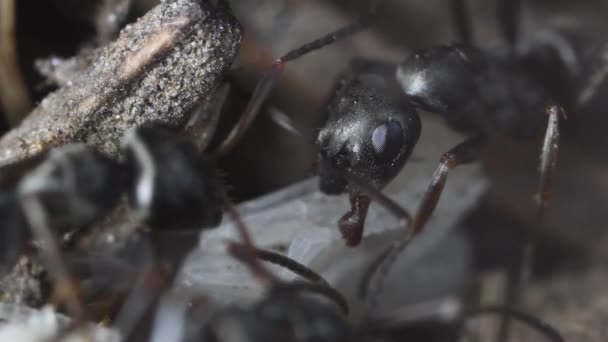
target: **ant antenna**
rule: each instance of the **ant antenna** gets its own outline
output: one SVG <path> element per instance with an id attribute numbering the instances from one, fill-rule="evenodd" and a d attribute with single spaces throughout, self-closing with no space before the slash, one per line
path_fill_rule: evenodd
<path id="1" fill-rule="evenodd" d="M 341 293 L 329 285 L 327 281 L 315 272 L 294 260 L 285 256 L 275 253 L 263 250 L 255 249 L 255 256 L 252 260 L 248 251 L 248 247 L 242 244 L 232 242 L 228 246 L 228 250 L 229 254 L 249 267 L 252 273 L 262 280 L 266 281 L 264 285 L 268 285 L 271 291 L 293 290 L 298 291 L 316 293 L 324 296 L 335 303 L 342 311 L 346 315 L 349 311 L 348 303 Z M 259 265 L 259 259 L 283 266 L 295 273 L 307 279 L 313 279 L 312 283 L 306 282 L 284 283 L 275 277 L 266 269 Z M 263 257 L 258 259 L 258 255 Z M 268 284 L 268 279 L 272 280 Z M 263 274 L 259 275 L 260 270 Z"/>
<path id="2" fill-rule="evenodd" d="M 329 284 L 324 278 L 313 270 L 298 262 L 293 259 L 279 253 L 267 250 L 255 248 L 257 258 L 264 261 L 283 267 L 300 276 L 314 283 Z"/>
<path id="3" fill-rule="evenodd" d="M 213 154 L 214 157 L 221 157 L 231 150 L 242 137 L 253 121 L 259 113 L 260 108 L 274 87 L 283 71 L 286 63 L 309 53 L 346 38 L 358 32 L 367 27 L 374 16 L 382 0 L 372 0 L 370 6 L 369 13 L 361 17 L 353 23 L 290 51 L 281 57 L 275 60 L 270 68 L 259 81 L 254 90 L 250 100 L 238 122 Z"/>
<path id="4" fill-rule="evenodd" d="M 221 199 L 227 210 L 233 218 L 243 242 L 242 244 L 231 242 L 228 246 L 228 253 L 236 259 L 244 263 L 264 286 L 275 289 L 283 283 L 263 266 L 258 260 L 262 260 L 276 264 L 286 268 L 304 278 L 314 282 L 296 286 L 295 289 L 317 293 L 325 296 L 335 303 L 342 310 L 345 315 L 348 314 L 349 308 L 346 299 L 323 278 L 311 269 L 286 256 L 269 251 L 256 248 L 245 224 L 235 207 L 225 194 L 221 194 Z"/>
<path id="5" fill-rule="evenodd" d="M 537 317 L 516 309 L 509 307 L 497 305 L 491 305 L 478 308 L 465 313 L 466 319 L 470 319 L 480 315 L 491 314 L 496 314 L 504 316 L 507 316 L 520 321 L 533 328 L 544 335 L 551 340 L 555 342 L 565 342 L 565 339 L 556 329 L 546 322 Z"/>

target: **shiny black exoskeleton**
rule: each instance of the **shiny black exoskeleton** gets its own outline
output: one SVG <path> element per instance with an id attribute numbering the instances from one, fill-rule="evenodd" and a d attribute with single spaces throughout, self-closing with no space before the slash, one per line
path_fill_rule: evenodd
<path id="1" fill-rule="evenodd" d="M 427 49 L 415 53 L 398 66 L 396 70 L 396 78 L 403 92 L 414 106 L 420 109 L 441 115 L 452 128 L 473 133 L 489 135 L 495 133 L 515 138 L 528 138 L 537 136 L 546 120 L 543 114 L 547 105 L 551 103 L 555 94 L 551 94 L 545 86 L 526 73 L 525 67 L 519 60 L 503 59 L 475 48 L 458 44 Z"/>
<path id="2" fill-rule="evenodd" d="M 347 183 L 343 174 L 344 169 L 348 170 L 363 179 L 369 180 L 374 187 L 382 188 L 396 175 L 411 153 L 418 139 L 421 128 L 420 120 L 415 110 L 394 91 L 394 87 L 390 82 L 379 75 L 367 73 L 362 73 L 340 84 L 333 101 L 326 107 L 329 115 L 326 125 L 321 129 L 317 141 L 320 147 L 320 159 L 319 170 L 321 191 L 330 194 L 338 194 L 346 191 Z"/>
<path id="3" fill-rule="evenodd" d="M 575 96 L 563 98 L 529 71 L 537 66 L 547 68 L 549 59 L 558 67 L 553 73 L 553 77 L 572 80 L 572 75 L 560 58 L 559 48 L 542 47 L 544 54 L 537 54 L 533 51 L 524 56 L 499 55 L 461 44 L 455 44 L 424 49 L 416 52 L 399 65 L 391 67 L 380 61 L 354 62 L 351 73 L 340 82 L 327 107 L 328 120 L 318 135 L 320 190 L 328 194 L 350 193 L 351 210 L 341 218 L 338 224 L 348 246 L 356 246 L 361 240 L 364 222 L 371 199 L 367 192 L 380 190 L 398 174 L 407 161 L 418 139 L 421 129 L 418 111 L 423 110 L 441 115 L 450 127 L 470 134 L 472 138 L 455 147 L 444 155 L 413 222 L 414 232 L 419 231 L 433 211 L 444 185 L 448 169 L 477 160 L 485 139 L 496 134 L 515 139 L 538 137 L 546 126 L 547 138 L 542 153 L 541 179 L 545 177 L 554 165 L 558 139 L 557 118 L 564 112 L 554 99 L 559 98 L 560 104 L 571 105 Z M 364 182 L 370 187 L 363 190 L 360 182 Z M 403 220 L 413 220 L 404 214 Z M 393 88 L 399 89 L 401 94 L 396 94 Z"/>
<path id="4" fill-rule="evenodd" d="M 207 228 L 216 226 L 220 222 L 222 209 L 219 197 L 223 189 L 215 167 L 201 156 L 200 152 L 188 141 L 165 129 L 158 127 L 140 127 L 127 132 L 122 143 L 124 160 L 116 161 L 83 144 L 68 145 L 51 150 L 42 162 L 23 176 L 15 185 L 3 190 L 0 196 L 0 211 L 3 215 L 0 228 L 2 250 L 11 249 L 13 257 L 15 253 L 14 241 L 28 241 L 31 236 L 28 226 L 28 215 L 21 204 L 25 200 L 36 200 L 43 210 L 44 221 L 47 226 L 64 231 L 84 227 L 101 218 L 117 205 L 123 195 L 128 194 L 130 207 L 138 219 L 154 228 L 170 228 L 188 227 Z"/>

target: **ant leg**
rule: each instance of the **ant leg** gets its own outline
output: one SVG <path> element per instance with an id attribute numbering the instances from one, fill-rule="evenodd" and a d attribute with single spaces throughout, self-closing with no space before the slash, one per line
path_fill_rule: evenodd
<path id="1" fill-rule="evenodd" d="M 360 31 L 368 26 L 371 19 L 375 13 L 380 0 L 373 1 L 368 14 L 362 17 L 353 23 L 349 25 L 290 51 L 275 61 L 256 86 L 249 102 L 239 120 L 235 126 L 213 154 L 214 157 L 219 157 L 224 155 L 233 148 L 242 137 L 253 121 L 258 114 L 263 103 L 266 99 L 277 82 L 279 77 L 283 71 L 286 63 L 309 53 L 346 38 Z"/>
<path id="2" fill-rule="evenodd" d="M 512 54 L 515 52 L 516 45 L 518 37 L 520 25 L 521 10 L 523 6 L 523 0 L 499 0 L 497 6 L 497 14 L 502 36 L 507 43 Z"/>
<path id="3" fill-rule="evenodd" d="M 579 111 L 587 105 L 595 96 L 600 87 L 603 85 L 608 77 L 608 44 L 604 44 L 600 49 L 595 61 L 592 61 L 592 65 L 588 72 L 586 73 L 585 78 L 581 85 L 581 87 L 575 99 L 576 103 L 575 111 Z"/>
<path id="4" fill-rule="evenodd" d="M 27 223 L 32 231 L 32 235 L 43 244 L 39 249 L 47 266 L 49 269 L 49 273 L 53 275 L 55 279 L 55 287 L 54 292 L 58 299 L 66 304 L 68 310 L 74 318 L 79 319 L 84 313 L 82 304 L 79 298 L 79 293 L 76 282 L 67 270 L 67 267 L 59 249 L 59 245 L 55 236 L 51 231 L 48 226 L 43 207 L 39 200 L 33 197 L 24 197 L 20 201 Z"/>
<path id="5" fill-rule="evenodd" d="M 468 12 L 467 4 L 467 0 L 451 0 L 450 3 L 451 6 L 450 11 L 452 15 L 452 19 L 457 31 L 461 42 L 467 45 L 471 45 L 473 42 L 473 35 L 471 25 L 470 16 Z"/>
<path id="6" fill-rule="evenodd" d="M 229 83 L 224 83 L 218 86 L 211 97 L 204 100 L 195 111 L 184 127 L 184 130 L 199 151 L 204 151 L 215 134 L 219 120 L 222 108 L 226 100 L 229 93 L 230 87 Z"/>
<path id="7" fill-rule="evenodd" d="M 466 320 L 473 318 L 476 316 L 488 314 L 496 314 L 510 317 L 520 321 L 535 329 L 544 335 L 550 340 L 557 342 L 564 342 L 565 339 L 556 329 L 546 322 L 537 317 L 531 315 L 525 312 L 505 306 L 486 306 L 471 310 L 464 314 Z"/>
<path id="8" fill-rule="evenodd" d="M 359 285 L 359 294 L 362 299 L 367 295 L 374 274 L 381 268 L 383 269 L 378 276 L 377 284 L 381 288 L 383 279 L 386 275 L 388 270 L 398 255 L 410 242 L 416 235 L 422 231 L 426 223 L 435 209 L 445 185 L 449 171 L 458 166 L 468 164 L 479 160 L 481 149 L 485 141 L 482 135 L 478 135 L 459 144 L 450 150 L 441 157 L 439 165 L 433 175 L 430 183 L 424 195 L 421 203 L 411 225 L 405 232 L 405 236 L 395 242 L 379 255 L 379 257 L 368 266 Z M 375 298 L 371 298 L 370 301 L 373 305 Z"/>
<path id="9" fill-rule="evenodd" d="M 253 275 L 265 286 L 269 287 L 277 283 L 278 279 L 260 263 L 257 255 L 256 248 L 246 226 L 237 210 L 226 194 L 220 194 L 219 197 L 221 202 L 232 217 L 236 226 L 242 241 L 242 244 L 230 243 L 228 246 L 228 253 L 237 259 L 245 263 L 250 269 Z"/>
<path id="10" fill-rule="evenodd" d="M 549 105 L 546 110 L 549 117 L 541 151 L 540 160 L 540 168 L 539 185 L 537 197 L 537 224 L 529 229 L 526 237 L 520 263 L 514 277 L 509 281 L 508 286 L 506 300 L 508 304 L 520 305 L 524 296 L 523 292 L 527 285 L 531 276 L 533 263 L 534 245 L 538 231 L 543 221 L 545 211 L 550 195 L 550 191 L 553 177 L 556 166 L 559 148 L 559 116 L 566 117 L 562 108 L 556 105 Z M 506 341 L 509 329 L 510 321 L 509 316 L 505 316 L 501 324 L 499 332 L 499 341 Z"/>

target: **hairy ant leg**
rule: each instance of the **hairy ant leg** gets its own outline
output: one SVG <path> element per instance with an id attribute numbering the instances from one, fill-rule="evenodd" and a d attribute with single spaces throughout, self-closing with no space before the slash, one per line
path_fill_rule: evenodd
<path id="1" fill-rule="evenodd" d="M 515 273 L 509 280 L 506 297 L 507 304 L 512 305 L 521 305 L 525 296 L 524 292 L 530 279 L 532 272 L 534 253 L 534 247 L 538 232 L 543 222 L 545 210 L 550 197 L 551 186 L 556 167 L 559 148 L 559 122 L 560 116 L 565 118 L 565 114 L 562 108 L 556 105 L 549 105 L 546 110 L 548 117 L 546 130 L 541 150 L 540 159 L 538 192 L 536 197 L 537 205 L 537 224 L 529 228 L 525 239 L 520 262 Z M 506 340 L 508 333 L 510 316 L 505 316 L 500 328 L 499 335 L 501 340 Z"/>
<path id="2" fill-rule="evenodd" d="M 362 238 L 365 219 L 367 211 L 372 200 L 375 201 L 394 215 L 398 220 L 398 226 L 406 231 L 408 225 L 412 220 L 410 213 L 379 190 L 372 186 L 367 182 L 353 174 L 343 170 L 344 176 L 351 186 L 355 186 L 358 190 L 354 195 L 350 194 L 351 206 L 351 211 L 347 212 L 338 222 L 339 228 L 346 240 L 347 246 L 355 246 L 359 244 Z"/>
<path id="3" fill-rule="evenodd" d="M 221 83 L 213 93 L 213 96 L 204 100 L 194 112 L 190 119 L 184 127 L 184 130 L 188 135 L 193 143 L 199 151 L 204 151 L 214 136 L 218 125 L 222 108 L 228 97 L 230 89 L 230 83 Z"/>

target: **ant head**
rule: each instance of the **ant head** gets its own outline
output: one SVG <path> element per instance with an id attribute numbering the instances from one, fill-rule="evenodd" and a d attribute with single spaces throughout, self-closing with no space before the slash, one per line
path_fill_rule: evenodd
<path id="1" fill-rule="evenodd" d="M 153 226 L 161 228 L 172 226 L 199 227 L 213 227 L 220 223 L 222 213 L 220 204 L 216 198 L 221 188 L 221 183 L 215 169 L 190 142 L 167 129 L 156 126 L 133 128 L 125 136 L 122 142 L 122 147 L 131 170 L 131 187 L 129 196 L 132 207 L 140 219 Z"/>
<path id="2" fill-rule="evenodd" d="M 122 193 L 124 184 L 124 178 L 118 163 L 95 150 L 83 144 L 71 144 L 50 151 L 46 159 L 29 173 L 24 176 L 18 185 L 18 194 L 22 197 L 36 197 L 46 211 L 46 217 L 51 226 L 75 228 L 83 226 L 91 223 L 114 206 Z"/>
<path id="3" fill-rule="evenodd" d="M 430 112 L 439 113 L 463 110 L 476 94 L 477 73 L 484 63 L 480 53 L 476 49 L 459 45 L 437 47 L 419 51 L 415 53 L 398 66 L 396 76 L 398 82 L 410 101 L 417 107 Z"/>
<path id="4" fill-rule="evenodd" d="M 319 134 L 317 142 L 320 148 L 319 161 L 320 190 L 329 194 L 338 194 L 346 191 L 349 185 L 345 178 L 345 171 L 365 180 L 378 189 L 384 187 L 401 169 L 411 153 L 418 139 L 421 128 L 420 120 L 414 108 L 402 101 L 386 81 L 378 75 L 362 74 L 342 84 L 328 106 L 329 116 L 327 123 Z M 350 191 L 354 194 L 357 190 L 350 186 Z"/>

